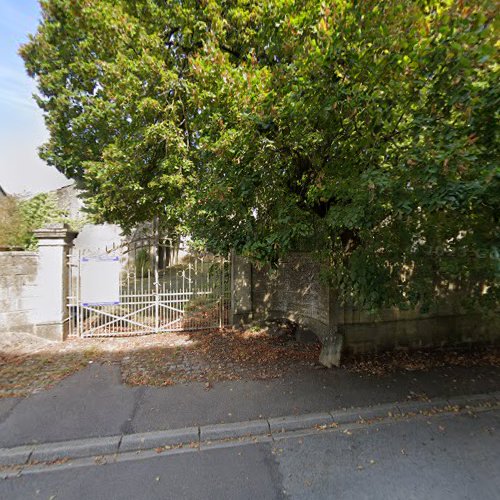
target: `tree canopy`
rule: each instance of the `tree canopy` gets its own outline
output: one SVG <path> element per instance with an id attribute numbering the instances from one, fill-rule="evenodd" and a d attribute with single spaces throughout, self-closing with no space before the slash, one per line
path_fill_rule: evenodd
<path id="1" fill-rule="evenodd" d="M 495 29 L 495 2 L 488 0 L 400 0 L 368 1 L 331 0 L 41 0 L 43 16 L 37 32 L 20 50 L 28 71 L 38 81 L 38 103 L 43 110 L 51 137 L 40 153 L 47 162 L 78 182 L 85 189 L 88 206 L 98 218 L 128 227 L 157 216 L 171 232 L 186 233 L 216 252 L 236 251 L 258 261 L 274 263 L 291 250 L 315 250 L 330 262 L 327 275 L 343 299 L 369 306 L 429 304 L 453 290 L 461 290 L 469 303 L 497 304 L 499 269 L 499 132 L 498 44 Z"/>

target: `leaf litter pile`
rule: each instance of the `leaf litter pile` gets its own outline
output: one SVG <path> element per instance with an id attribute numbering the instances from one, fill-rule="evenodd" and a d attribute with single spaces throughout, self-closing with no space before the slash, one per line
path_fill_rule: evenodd
<path id="1" fill-rule="evenodd" d="M 7 397 L 25 396 L 51 386 L 62 379 L 87 366 L 89 359 L 85 352 L 65 354 L 61 356 L 46 352 L 41 352 L 34 354 L 17 354 L 0 352 L 0 398 Z"/>
<path id="2" fill-rule="evenodd" d="M 177 332 L 133 337 L 70 339 L 62 343 L 19 342 L 14 345 L 0 345 L 0 397 L 26 396 L 52 386 L 64 378 L 93 363 L 114 363 L 120 366 L 123 382 L 132 385 L 168 386 L 180 383 L 201 382 L 209 389 L 214 382 L 229 380 L 262 380 L 282 377 L 288 373 L 321 368 L 318 361 L 321 345 L 317 342 L 301 343 L 290 334 L 275 335 L 265 329 L 250 330 L 226 329 L 221 331 L 189 332 Z M 500 366 L 500 348 L 463 352 L 448 351 L 392 352 L 364 358 L 346 358 L 342 369 L 369 376 L 382 376 L 395 371 L 414 371 L 446 366 Z"/>
<path id="3" fill-rule="evenodd" d="M 180 334 L 188 338 L 184 347 L 180 347 L 171 352 L 158 353 L 154 361 L 148 352 L 139 353 L 122 363 L 122 375 L 125 382 L 136 385 L 170 385 L 194 381 L 203 382 L 209 387 L 215 381 L 248 379 L 252 380 L 277 378 L 294 369 L 317 365 L 320 348 L 319 343 L 307 344 L 298 342 L 289 336 L 274 337 L 263 331 L 244 331 L 233 329 L 225 329 L 221 331 L 211 331 Z"/>
<path id="4" fill-rule="evenodd" d="M 277 378 L 292 370 L 317 364 L 320 348 L 319 343 L 300 343 L 290 336 L 273 336 L 264 331 L 246 331 L 227 329 L 222 331 L 180 332 L 131 337 L 69 339 L 62 343 L 46 343 L 0 347 L 0 397 L 25 396 L 49 387 L 91 363 L 115 363 L 120 365 L 124 383 L 135 385 L 167 386 L 179 383 L 202 382 L 209 387 L 213 382 L 225 380 Z"/>
<path id="5" fill-rule="evenodd" d="M 484 366 L 493 366 L 500 367 L 500 347 L 490 347 L 464 351 L 439 349 L 433 350 L 409 351 L 396 351 L 386 352 L 366 357 L 351 358 L 346 360 L 344 365 L 347 370 L 351 372 L 381 376 L 400 371 L 426 371 L 437 368 L 456 366 L 461 367 Z"/>

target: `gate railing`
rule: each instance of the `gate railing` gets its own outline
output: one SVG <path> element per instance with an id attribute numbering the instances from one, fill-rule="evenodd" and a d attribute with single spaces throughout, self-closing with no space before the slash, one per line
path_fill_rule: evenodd
<path id="1" fill-rule="evenodd" d="M 164 244 L 155 244 L 147 239 L 120 247 L 92 252 L 73 249 L 69 257 L 69 294 L 68 299 L 70 335 L 83 337 L 102 336 L 124 336 L 148 334 L 161 332 L 199 330 L 219 328 L 229 324 L 230 304 L 230 261 L 226 258 L 198 252 L 185 248 Z M 86 259 L 104 255 L 118 258 L 120 263 L 119 300 L 112 304 L 89 303 L 82 300 L 82 273 L 86 272 L 82 262 Z"/>

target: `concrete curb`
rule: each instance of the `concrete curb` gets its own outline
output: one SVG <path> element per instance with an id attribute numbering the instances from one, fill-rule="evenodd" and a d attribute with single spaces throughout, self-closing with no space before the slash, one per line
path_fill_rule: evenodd
<path id="1" fill-rule="evenodd" d="M 8 466 L 13 465 L 23 464 L 27 463 L 33 452 L 34 448 L 33 446 L 19 446 L 21 447 L 10 448 L 6 448 L 0 449 L 0 465 Z"/>
<path id="2" fill-rule="evenodd" d="M 397 404 L 389 403 L 391 404 L 384 404 L 363 408 L 352 408 L 344 410 L 335 410 L 330 412 L 334 423 L 339 424 L 346 424 L 355 422 L 366 421 L 388 417 L 400 416 L 401 412 Z"/>
<path id="3" fill-rule="evenodd" d="M 202 445 L 215 441 L 229 441 L 248 437 L 273 439 L 281 438 L 288 433 L 299 431 L 330 428 L 340 425 L 368 423 L 372 420 L 380 420 L 393 417 L 401 417 L 419 414 L 438 413 L 460 409 L 488 407 L 500 405 L 500 391 L 495 393 L 460 396 L 448 399 L 438 399 L 426 401 L 411 401 L 332 411 L 327 413 L 315 413 L 233 423 L 212 425 L 125 435 L 121 436 L 111 436 L 31 445 L 0 449 L 0 466 L 9 468 L 15 466 L 31 465 L 44 462 L 49 464 L 56 461 L 132 452 L 140 452 L 158 448 L 166 450 L 175 447 L 180 448 L 187 444 L 200 450 Z"/>
<path id="4" fill-rule="evenodd" d="M 31 462 L 48 462 L 63 459 L 76 458 L 100 455 L 109 455 L 117 452 L 121 440 L 121 436 L 111 436 L 109 437 L 84 439 L 78 440 L 68 441 L 57 443 L 48 443 L 35 446 L 29 460 Z"/>
<path id="5" fill-rule="evenodd" d="M 264 419 L 260 420 L 255 420 L 251 421 L 226 424 L 209 425 L 200 427 L 200 441 L 209 441 L 225 439 L 232 439 L 255 435 L 269 434 L 270 433 L 268 421 Z"/>
<path id="6" fill-rule="evenodd" d="M 325 425 L 331 425 L 334 421 L 330 413 L 316 413 L 312 414 L 307 414 L 295 416 L 288 416 L 268 419 L 271 433 L 281 433 L 315 427 Z"/>
<path id="7" fill-rule="evenodd" d="M 200 431 L 198 427 L 190 427 L 188 428 L 160 431 L 124 435 L 119 446 L 119 451 L 135 451 L 187 444 L 194 442 L 198 443 Z"/>

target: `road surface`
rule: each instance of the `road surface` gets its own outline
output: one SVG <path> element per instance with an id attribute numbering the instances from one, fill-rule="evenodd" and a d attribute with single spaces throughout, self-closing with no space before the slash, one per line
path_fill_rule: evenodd
<path id="1" fill-rule="evenodd" d="M 380 499 L 437 499 L 467 499 L 496 500 L 500 498 L 500 409 L 474 413 L 447 414 L 390 420 L 385 423 L 372 423 L 328 431 L 312 431 L 269 442 L 240 444 L 228 443 L 209 449 L 195 450 L 185 449 L 146 456 L 122 455 L 113 463 L 102 464 L 94 462 L 66 464 L 61 468 L 50 467 L 0 481 L 0 498 L 4 500 L 119 499 L 232 499 Z"/>

